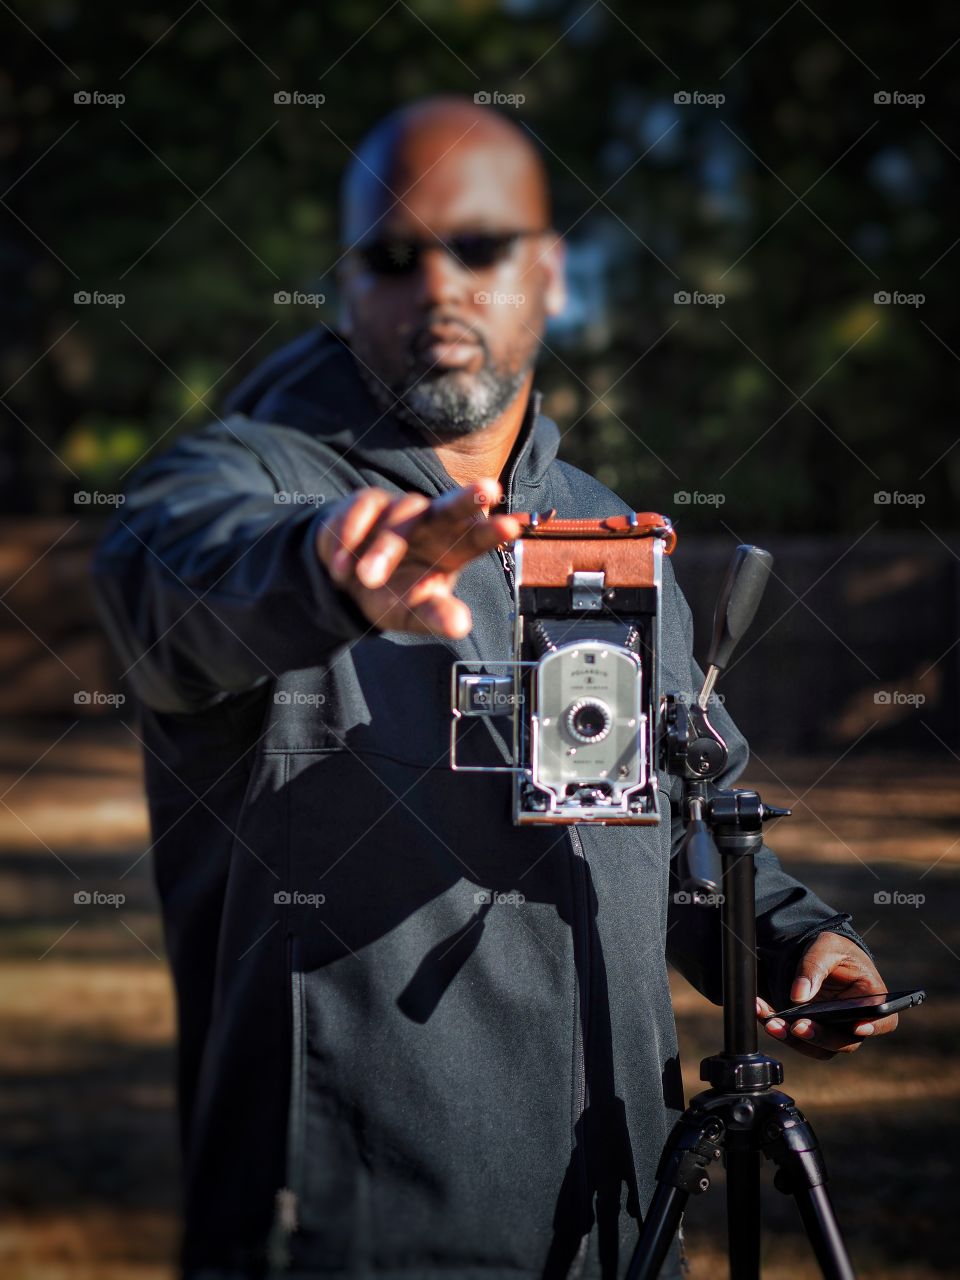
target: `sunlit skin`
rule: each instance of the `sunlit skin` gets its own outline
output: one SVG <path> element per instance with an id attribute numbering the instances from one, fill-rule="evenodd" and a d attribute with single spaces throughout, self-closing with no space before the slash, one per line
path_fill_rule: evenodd
<path id="1" fill-rule="evenodd" d="M 341 281 L 344 300 L 343 327 L 359 360 L 390 386 L 402 377 L 411 341 L 423 337 L 418 372 L 461 370 L 464 382 L 476 376 L 485 358 L 477 339 L 485 345 L 491 362 L 515 372 L 528 368 L 521 390 L 507 410 L 488 426 L 452 440 L 430 440 L 452 478 L 462 484 L 486 476 L 499 477 L 516 439 L 527 405 L 533 377 L 532 367 L 547 316 L 560 313 L 564 304 L 562 245 L 552 227 L 547 181 L 540 157 L 523 132 L 494 111 L 460 99 L 443 98 L 409 109 L 400 122 L 361 150 L 344 183 L 341 232 L 347 245 L 390 236 L 423 238 L 475 231 L 544 232 L 519 240 L 506 260 L 484 270 L 467 270 L 442 248 L 427 250 L 414 274 L 391 279 L 378 278 L 351 254 L 344 260 Z"/>
<path id="2" fill-rule="evenodd" d="M 464 99 L 430 99 L 392 117 L 362 147 L 345 180 L 341 218 L 344 247 L 388 235 L 424 239 L 465 231 L 529 230 L 542 233 L 518 241 L 509 257 L 487 270 L 468 271 L 440 246 L 427 249 L 412 273 L 384 279 L 347 252 L 341 264 L 342 329 L 367 377 L 382 395 L 412 371 L 424 380 L 439 372 L 464 381 L 475 378 L 485 363 L 516 374 L 526 370 L 514 399 L 492 421 L 461 434 L 424 433 L 457 488 L 434 500 L 415 492 L 397 497 L 375 487 L 359 491 L 331 508 L 318 536 L 317 553 L 334 580 L 375 627 L 458 639 L 468 634 L 473 623 L 468 606 L 453 594 L 458 575 L 468 561 L 519 535 L 517 519 L 494 511 L 503 496 L 502 477 L 524 419 L 533 379 L 532 365 L 547 317 L 561 312 L 564 302 L 562 240 L 552 231 L 548 187 L 541 159 L 523 132 L 496 112 Z M 792 988 L 791 1001 L 850 998 L 886 990 L 873 962 L 851 940 L 824 932 L 804 950 Z M 791 1029 L 776 1021 L 765 1023 L 767 1034 L 810 1056 L 824 1058 L 857 1050 L 865 1037 L 886 1034 L 898 1025 L 896 1015 L 847 1030 L 799 1020 Z M 775 1011 L 758 999 L 758 1017 Z"/>

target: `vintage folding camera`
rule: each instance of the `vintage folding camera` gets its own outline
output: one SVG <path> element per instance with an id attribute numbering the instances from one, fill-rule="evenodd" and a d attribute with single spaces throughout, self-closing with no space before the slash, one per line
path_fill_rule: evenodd
<path id="1" fill-rule="evenodd" d="M 459 661 L 454 664 L 452 689 L 451 766 L 460 770 L 512 772 L 515 823 L 654 823 L 658 822 L 656 754 L 663 553 L 671 553 L 677 539 L 669 519 L 653 513 L 636 513 L 593 521 L 557 519 L 554 512 L 524 516 L 522 534 L 503 555 L 515 596 L 514 658 L 509 661 Z M 499 748 L 496 763 L 477 763 L 476 738 L 482 724 Z"/>

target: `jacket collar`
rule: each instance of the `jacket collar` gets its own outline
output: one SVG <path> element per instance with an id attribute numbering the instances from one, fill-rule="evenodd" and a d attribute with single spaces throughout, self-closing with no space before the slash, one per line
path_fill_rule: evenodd
<path id="1" fill-rule="evenodd" d="M 274 356 L 248 380 L 230 407 L 255 419 L 298 428 L 331 447 L 361 469 L 369 469 L 394 479 L 399 484 L 440 492 L 455 485 L 431 446 L 415 429 L 391 412 L 385 412 L 371 394 L 359 372 L 355 356 L 342 336 L 326 329 L 301 338 Z M 537 484 L 556 457 L 560 434 L 555 424 L 541 412 L 542 394 L 533 389 L 509 466 L 513 482 Z"/>

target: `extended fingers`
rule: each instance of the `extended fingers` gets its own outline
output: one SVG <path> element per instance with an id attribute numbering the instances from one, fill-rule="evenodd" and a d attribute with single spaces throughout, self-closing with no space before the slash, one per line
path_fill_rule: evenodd
<path id="1" fill-rule="evenodd" d="M 431 514 L 433 518 L 450 520 L 456 522 L 482 515 L 487 510 L 495 508 L 501 501 L 503 494 L 501 485 L 494 479 L 486 477 L 447 492 L 433 501 Z"/>
<path id="2" fill-rule="evenodd" d="M 468 606 L 452 594 L 435 593 L 411 607 L 412 621 L 411 630 L 417 632 L 445 636 L 451 639 L 461 639 L 470 632 L 472 625 L 472 616 Z"/>
<path id="3" fill-rule="evenodd" d="M 520 524 L 516 517 L 484 514 L 486 508 L 495 507 L 503 494 L 498 482 L 483 480 L 461 487 L 433 500 L 420 493 L 392 494 L 377 488 L 361 490 L 330 511 L 317 536 L 317 552 L 338 586 L 351 592 L 372 622 L 377 626 L 459 639 L 468 634 L 473 623 L 469 608 L 452 594 L 457 573 L 469 560 L 520 534 Z M 390 587 L 391 578 L 400 585 Z M 404 573 L 395 577 L 402 565 Z"/>
<path id="4" fill-rule="evenodd" d="M 318 552 L 338 585 L 345 585 L 353 573 L 361 585 L 371 589 L 384 585 L 413 546 L 418 559 L 443 572 L 454 572 L 476 556 L 519 535 L 520 526 L 517 518 L 500 514 L 485 519 L 484 508 L 496 506 L 503 493 L 498 482 L 488 479 L 460 487 L 432 500 L 423 494 L 409 493 L 397 496 L 377 488 L 365 489 L 340 505 L 325 522 L 318 535 Z"/>
<path id="5" fill-rule="evenodd" d="M 357 561 L 356 572 L 359 581 L 370 589 L 386 584 L 413 544 L 420 559 L 427 561 L 429 568 L 447 573 L 454 572 L 476 556 L 518 535 L 520 526 L 515 517 L 500 516 L 484 519 L 478 498 L 486 495 L 478 484 L 431 501 L 422 494 L 406 494 L 382 512 Z"/>
<path id="6" fill-rule="evenodd" d="M 447 571 L 457 571 L 471 560 L 504 542 L 511 541 L 519 535 L 520 525 L 516 517 L 500 515 L 478 521 L 465 530 L 447 549 L 440 558 L 438 564 Z"/>
<path id="7" fill-rule="evenodd" d="M 338 509 L 324 523 L 320 531 L 317 544 L 319 554 L 335 581 L 343 583 L 349 574 L 354 553 L 369 535 L 374 525 L 394 499 L 382 489 L 371 488 L 362 491 L 348 500 L 338 505 Z"/>
<path id="8" fill-rule="evenodd" d="M 431 567 L 446 573 L 454 573 L 475 557 L 519 535 L 520 523 L 516 517 L 503 514 L 484 515 L 485 507 L 495 509 L 502 496 L 501 485 L 492 479 L 482 479 L 451 491 L 434 500 L 410 532 L 410 542 L 419 557 Z"/>
<path id="9" fill-rule="evenodd" d="M 383 612 L 373 619 L 377 626 L 419 634 L 433 634 L 459 640 L 468 634 L 472 626 L 472 613 L 465 603 L 453 595 L 451 585 L 445 575 L 435 573 L 426 576 L 406 590 L 401 597 L 387 589 L 379 594 L 380 598 L 387 597 Z"/>
<path id="10" fill-rule="evenodd" d="M 394 500 L 381 516 L 362 548 L 356 566 L 356 574 L 360 582 L 368 588 L 377 588 L 386 582 L 408 552 L 410 532 L 416 527 L 416 520 L 430 507 L 430 500 L 422 494 L 406 494 Z"/>

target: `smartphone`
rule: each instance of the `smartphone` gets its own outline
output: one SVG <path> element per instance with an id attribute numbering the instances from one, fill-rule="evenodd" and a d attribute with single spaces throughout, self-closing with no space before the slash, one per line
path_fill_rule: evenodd
<path id="1" fill-rule="evenodd" d="M 854 1026 L 862 1022 L 875 1020 L 920 1004 L 925 1000 L 925 990 L 909 991 L 876 993 L 867 996 L 842 1000 L 803 1003 L 791 1006 L 764 1018 L 765 1022 L 778 1018 L 791 1023 L 806 1017 L 824 1026 Z"/>

